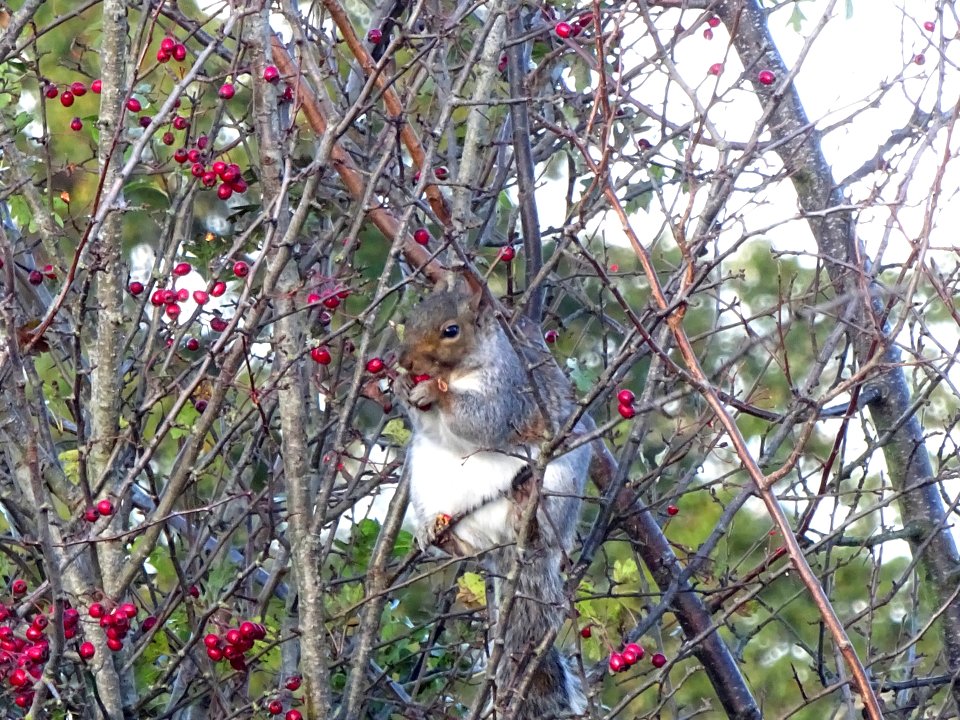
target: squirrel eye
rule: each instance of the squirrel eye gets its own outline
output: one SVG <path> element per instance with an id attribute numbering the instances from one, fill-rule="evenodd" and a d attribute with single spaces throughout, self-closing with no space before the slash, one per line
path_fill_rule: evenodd
<path id="1" fill-rule="evenodd" d="M 460 331 L 459 325 L 455 324 L 451 324 L 446 326 L 442 330 L 442 334 L 444 338 L 452 339 L 458 336 Z"/>

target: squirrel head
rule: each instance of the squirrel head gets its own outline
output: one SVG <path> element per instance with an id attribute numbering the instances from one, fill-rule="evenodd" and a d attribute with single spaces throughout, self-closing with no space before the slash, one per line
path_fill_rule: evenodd
<path id="1" fill-rule="evenodd" d="M 441 378 L 455 370 L 476 353 L 482 323 L 481 314 L 482 295 L 461 284 L 453 288 L 443 287 L 439 288 L 412 309 L 406 322 L 399 354 L 399 364 L 413 375 L 425 374 Z"/>

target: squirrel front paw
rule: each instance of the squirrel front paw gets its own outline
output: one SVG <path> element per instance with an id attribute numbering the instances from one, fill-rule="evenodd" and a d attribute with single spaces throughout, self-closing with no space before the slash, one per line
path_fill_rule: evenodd
<path id="1" fill-rule="evenodd" d="M 407 392 L 407 397 L 410 404 L 422 410 L 428 410 L 432 404 L 438 400 L 440 396 L 439 381 L 428 377 L 421 379 L 424 376 L 415 376 L 412 380 Z"/>
<path id="2" fill-rule="evenodd" d="M 442 513 L 437 515 L 430 521 L 421 525 L 416 534 L 416 540 L 418 545 L 422 551 L 426 551 L 440 539 L 451 525 L 452 517 L 448 514 Z"/>

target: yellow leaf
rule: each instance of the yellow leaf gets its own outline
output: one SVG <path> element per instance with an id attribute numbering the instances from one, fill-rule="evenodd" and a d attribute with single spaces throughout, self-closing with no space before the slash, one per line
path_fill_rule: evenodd
<path id="1" fill-rule="evenodd" d="M 457 580 L 458 587 L 457 600 L 464 605 L 471 609 L 475 609 L 484 607 L 486 602 L 486 597 L 485 584 L 483 578 L 478 574 L 469 572 L 464 574 Z"/>

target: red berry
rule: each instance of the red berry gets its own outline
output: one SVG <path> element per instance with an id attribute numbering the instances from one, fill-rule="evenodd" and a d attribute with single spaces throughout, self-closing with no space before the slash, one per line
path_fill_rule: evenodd
<path id="1" fill-rule="evenodd" d="M 669 504 L 666 509 L 667 515 L 672 517 L 677 515 L 679 513 L 679 509 L 677 505 Z"/>
<path id="2" fill-rule="evenodd" d="M 763 70 L 758 73 L 757 79 L 759 83 L 765 86 L 770 86 L 775 82 L 776 78 L 775 74 L 769 70 Z"/>
<path id="3" fill-rule="evenodd" d="M 708 73 L 712 75 L 718 76 L 722 73 L 723 69 L 723 63 L 715 63 L 710 66 Z"/>
<path id="4" fill-rule="evenodd" d="M 138 613 L 136 606 L 131 603 L 124 603 L 118 607 L 116 612 L 125 616 L 130 619 L 135 618 Z"/>
<path id="5" fill-rule="evenodd" d="M 367 40 L 371 43 L 376 44 L 381 42 L 383 35 L 382 31 L 377 28 L 373 28 L 368 31 L 367 36 Z"/>
<path id="6" fill-rule="evenodd" d="M 133 113 L 138 113 L 142 110 L 142 106 L 139 100 L 133 97 L 132 97 L 127 100 L 126 106 L 129 111 Z"/>
<path id="7" fill-rule="evenodd" d="M 503 73 L 507 69 L 508 63 L 508 55 L 502 55 L 499 60 L 497 67 L 499 72 Z"/>
<path id="8" fill-rule="evenodd" d="M 287 712 L 285 716 L 285 720 L 302 720 L 302 715 L 297 709 L 292 709 Z"/>
<path id="9" fill-rule="evenodd" d="M 178 293 L 173 290 L 168 289 L 163 291 L 163 303 L 168 304 L 176 302 L 178 299 Z"/>
<path id="10" fill-rule="evenodd" d="M 580 630 L 580 634 L 582 638 L 589 639 L 592 635 L 592 630 L 591 626 L 587 625 Z"/>
<path id="11" fill-rule="evenodd" d="M 85 510 L 83 516 L 85 521 L 91 523 L 95 522 L 99 517 L 99 513 L 96 508 L 90 507 Z"/>
<path id="12" fill-rule="evenodd" d="M 618 407 L 618 411 L 621 416 L 626 419 L 630 419 L 634 417 L 636 413 L 634 408 L 630 405 L 620 404 Z"/>
<path id="13" fill-rule="evenodd" d="M 71 84 L 70 89 L 75 97 L 81 97 L 86 94 L 87 89 L 84 83 L 77 81 Z"/>
<path id="14" fill-rule="evenodd" d="M 28 275 L 28 282 L 32 285 L 37 286 L 43 283 L 43 275 L 40 271 L 36 270 L 32 270 Z"/>
<path id="15" fill-rule="evenodd" d="M 269 714 L 274 715 L 278 715 L 283 712 L 283 706 L 280 700 L 274 699 L 268 704 L 267 709 Z"/>
<path id="16" fill-rule="evenodd" d="M 172 55 L 174 59 L 178 62 L 182 62 L 185 60 L 187 53 L 186 47 L 182 44 L 177 43 L 174 47 L 172 51 Z"/>
<path id="17" fill-rule="evenodd" d="M 213 187 L 217 181 L 215 173 L 211 171 L 207 171 L 202 174 L 201 179 L 201 183 L 206 187 Z"/>
<path id="18" fill-rule="evenodd" d="M 324 346 L 318 346 L 311 349 L 310 354 L 312 359 L 319 364 L 324 365 L 328 365 L 331 361 L 331 355 L 328 349 Z"/>
<path id="19" fill-rule="evenodd" d="M 316 293 L 310 293 L 307 298 L 307 304 L 310 305 L 316 304 L 321 302 L 321 296 Z"/>
<path id="20" fill-rule="evenodd" d="M 88 609 L 88 613 L 90 617 L 96 619 L 104 617 L 105 611 L 103 605 L 95 602 L 90 605 Z"/>
<path id="21" fill-rule="evenodd" d="M 628 643 L 624 648 L 624 653 L 630 652 L 638 659 L 642 659 L 645 653 L 644 649 L 639 645 L 635 643 Z"/>
<path id="22" fill-rule="evenodd" d="M 236 277 L 241 278 L 246 277 L 249 273 L 249 267 L 245 261 L 239 260 L 234 263 L 233 268 L 233 272 Z"/>
<path id="23" fill-rule="evenodd" d="M 188 159 L 188 151 L 184 148 L 179 148 L 174 152 L 173 159 L 179 164 L 185 163 Z"/>
<path id="24" fill-rule="evenodd" d="M 710 28 L 706 28 L 703 32 L 703 37 L 707 40 L 712 40 L 713 38 L 713 32 Z"/>
<path id="25" fill-rule="evenodd" d="M 69 107 L 73 105 L 74 101 L 74 94 L 69 90 L 64 90 L 60 96 L 61 104 L 65 107 Z"/>
<path id="26" fill-rule="evenodd" d="M 631 666 L 637 662 L 638 658 L 637 654 L 630 650 L 624 649 L 621 654 L 623 658 L 624 662 L 627 666 Z"/>
<path id="27" fill-rule="evenodd" d="M 666 664 L 667 660 L 663 654 L 659 653 L 655 653 L 651 658 L 652 665 L 656 668 L 661 668 Z"/>
<path id="28" fill-rule="evenodd" d="M 421 227 L 414 231 L 413 236 L 415 242 L 419 244 L 424 246 L 428 244 L 430 239 L 430 235 L 429 231 L 425 228 Z"/>
<path id="29" fill-rule="evenodd" d="M 923 23 L 923 25 L 924 29 L 929 32 L 933 32 L 935 29 L 935 22 L 931 21 L 927 21 Z"/>
<path id="30" fill-rule="evenodd" d="M 214 297 L 218 297 L 223 295 L 226 289 L 226 284 L 222 281 L 215 282 L 210 291 L 210 295 Z"/>
<path id="31" fill-rule="evenodd" d="M 10 684 L 15 687 L 20 687 L 28 682 L 28 677 L 26 671 L 22 668 L 17 668 L 10 673 L 8 680 Z"/>
<path id="32" fill-rule="evenodd" d="M 223 179 L 222 177 L 223 173 L 227 170 L 227 164 L 222 161 L 216 161 L 211 165 L 213 172 L 214 172 Z"/>
<path id="33" fill-rule="evenodd" d="M 200 592 L 199 588 L 195 585 L 190 585 L 188 589 L 188 594 L 192 597 L 196 599 L 200 598 Z"/>
<path id="34" fill-rule="evenodd" d="M 171 53 L 165 51 L 161 49 L 157 51 L 156 58 L 159 63 L 163 64 L 168 62 L 171 58 Z"/>
<path id="35" fill-rule="evenodd" d="M 622 655 L 617 652 L 612 652 L 608 660 L 609 667 L 612 672 L 619 672 L 626 668 L 626 664 Z"/>
<path id="36" fill-rule="evenodd" d="M 233 192 L 232 188 L 227 184 L 221 184 L 217 190 L 217 194 L 220 199 L 224 201 L 228 199 L 232 196 Z"/>
<path id="37" fill-rule="evenodd" d="M 230 184 L 231 189 L 236 193 L 241 194 L 246 191 L 248 186 L 246 182 L 242 177 L 239 177 Z"/>
<path id="38" fill-rule="evenodd" d="M 145 288 L 144 284 L 138 281 L 131 281 L 128 286 L 129 292 L 134 296 L 139 296 L 143 292 Z"/>
<path id="39" fill-rule="evenodd" d="M 91 83 L 90 90 L 95 94 L 100 94 L 102 91 L 102 79 L 96 79 Z"/>
<path id="40" fill-rule="evenodd" d="M 336 295 L 332 295 L 325 298 L 321 303 L 327 308 L 333 310 L 340 306 L 340 299 Z"/>
<path id="41" fill-rule="evenodd" d="M 569 23 L 565 22 L 558 22 L 555 27 L 555 31 L 558 37 L 565 39 L 571 37 L 573 33 L 573 28 Z"/>
<path id="42" fill-rule="evenodd" d="M 143 632 L 148 632 L 153 629 L 156 625 L 158 621 L 155 616 L 147 616 L 143 621 L 141 625 Z"/>
<path id="43" fill-rule="evenodd" d="M 58 96 L 59 92 L 56 85 L 51 83 L 46 85 L 44 92 L 45 96 L 49 99 L 53 99 Z"/>
<path id="44" fill-rule="evenodd" d="M 623 405 L 628 405 L 632 404 L 635 400 L 635 395 L 631 390 L 627 389 L 623 389 L 619 391 L 617 396 L 618 402 Z"/>
<path id="45" fill-rule="evenodd" d="M 216 647 L 207 647 L 207 654 L 210 659 L 215 662 L 222 660 L 224 656 L 222 651 Z"/>
<path id="46" fill-rule="evenodd" d="M 499 252 L 499 259 L 505 262 L 509 262 L 513 260 L 516 256 L 516 252 L 513 246 L 508 245 L 501 248 Z"/>
<path id="47" fill-rule="evenodd" d="M 185 262 L 180 262 L 175 265 L 172 271 L 173 275 L 178 276 L 184 276 L 190 273 L 192 269 L 191 263 Z"/>
<path id="48" fill-rule="evenodd" d="M 181 312 L 181 307 L 175 303 L 171 303 L 166 306 L 165 311 L 166 315 L 172 319 L 177 318 Z"/>
<path id="49" fill-rule="evenodd" d="M 223 99 L 228 100 L 234 97 L 235 93 L 235 87 L 230 83 L 224 83 L 219 89 L 218 93 L 219 97 Z"/>
<path id="50" fill-rule="evenodd" d="M 272 65 L 264 67 L 263 75 L 263 79 L 267 82 L 272 83 L 276 83 L 280 80 L 280 75 L 279 71 L 277 67 Z"/>
<path id="51" fill-rule="evenodd" d="M 211 329 L 217 332 L 221 332 L 227 329 L 228 326 L 228 322 L 222 318 L 216 317 L 210 320 L 210 325 Z"/>
<path id="52" fill-rule="evenodd" d="M 205 305 L 209 300 L 209 295 L 206 291 L 202 290 L 195 290 L 192 295 L 195 303 L 199 305 Z"/>
<path id="53" fill-rule="evenodd" d="M 546 332 L 544 336 L 545 342 L 549 344 L 553 344 L 557 342 L 559 338 L 559 334 L 556 330 L 552 329 Z"/>
<path id="54" fill-rule="evenodd" d="M 238 628 L 241 635 L 245 638 L 251 639 L 256 636 L 256 629 L 255 624 L 249 621 L 244 621 Z"/>
<path id="55" fill-rule="evenodd" d="M 175 39 L 169 36 L 165 36 L 161 41 L 159 46 L 161 50 L 168 53 L 172 52 L 176 44 Z"/>
<path id="56" fill-rule="evenodd" d="M 716 16 L 712 16 L 706 21 L 711 28 L 715 28 L 719 26 L 721 22 L 720 18 Z"/>
<path id="57" fill-rule="evenodd" d="M 109 498 L 104 498 L 97 503 L 97 509 L 99 513 L 103 516 L 108 516 L 112 514 L 114 510 L 112 502 Z"/>
<path id="58" fill-rule="evenodd" d="M 229 663 L 234 670 L 241 671 L 246 671 L 246 663 L 244 657 L 241 655 L 229 658 Z"/>
<path id="59" fill-rule="evenodd" d="M 152 117 L 148 116 L 141 116 L 138 121 L 139 127 L 146 129 L 151 125 L 152 121 Z"/>
<path id="60" fill-rule="evenodd" d="M 15 579 L 12 584 L 12 590 L 13 594 L 17 595 L 21 595 L 27 592 L 28 586 L 26 581 L 22 579 Z"/>
<path id="61" fill-rule="evenodd" d="M 118 652 L 123 649 L 123 644 L 121 639 L 115 638 L 108 638 L 106 642 L 109 649 L 114 652 Z"/>
<path id="62" fill-rule="evenodd" d="M 210 633 L 204 636 L 203 642 L 205 646 L 209 648 L 214 647 L 219 647 L 220 642 L 220 638 L 217 634 Z"/>
<path id="63" fill-rule="evenodd" d="M 923 65 L 925 62 L 925 55 L 921 53 L 914 56 L 913 62 L 917 65 Z"/>
<path id="64" fill-rule="evenodd" d="M 434 169 L 435 178 L 442 180 L 447 178 L 449 174 L 448 168 L 444 166 L 440 166 Z"/>
<path id="65" fill-rule="evenodd" d="M 49 621 L 45 615 L 39 614 L 32 619 L 32 624 L 41 630 L 47 628 Z"/>
<path id="66" fill-rule="evenodd" d="M 191 167 L 191 174 L 195 177 L 200 177 L 205 173 L 205 168 L 202 163 L 194 162 Z"/>
<path id="67" fill-rule="evenodd" d="M 189 150 L 187 154 L 188 160 L 192 163 L 201 163 L 202 157 L 201 153 L 198 149 L 194 148 Z"/>
<path id="68" fill-rule="evenodd" d="M 581 28 L 585 28 L 593 24 L 593 15 L 591 12 L 587 12 L 580 15 L 577 19 L 577 23 Z"/>
<path id="69" fill-rule="evenodd" d="M 94 657 L 95 653 L 95 649 L 94 645 L 90 642 L 85 642 L 80 645 L 78 649 L 78 653 L 83 660 L 88 660 Z"/>
<path id="70" fill-rule="evenodd" d="M 367 361 L 366 365 L 366 369 L 369 373 L 376 374 L 381 373 L 384 369 L 385 365 L 382 359 L 378 357 L 374 357 Z"/>
<path id="71" fill-rule="evenodd" d="M 198 350 L 200 346 L 199 339 L 191 337 L 186 340 L 185 346 L 188 351 L 194 352 Z"/>
<path id="72" fill-rule="evenodd" d="M 177 130 L 185 130 L 189 126 L 189 122 L 185 117 L 177 115 L 173 118 L 172 123 L 173 127 Z"/>
<path id="73" fill-rule="evenodd" d="M 286 689 L 292 691 L 297 691 L 301 687 L 302 679 L 300 676 L 292 676 L 286 681 L 285 686 Z"/>

